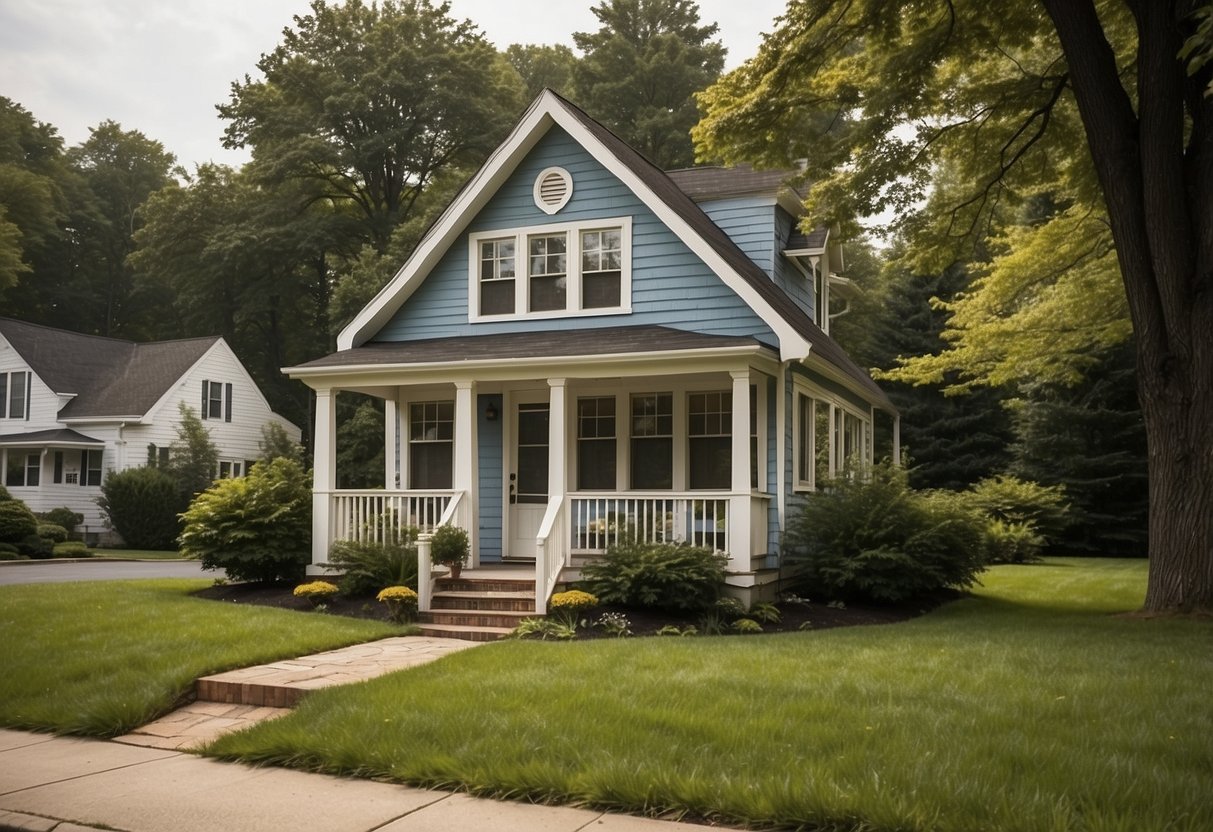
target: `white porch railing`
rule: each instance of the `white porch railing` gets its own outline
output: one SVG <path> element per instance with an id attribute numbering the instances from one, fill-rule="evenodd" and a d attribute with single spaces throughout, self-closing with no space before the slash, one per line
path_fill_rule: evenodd
<path id="1" fill-rule="evenodd" d="M 419 536 L 417 548 L 418 568 L 418 611 L 427 612 L 431 610 L 434 587 L 431 534 L 434 528 L 446 525 L 454 525 L 466 528 L 467 504 L 463 501 L 464 492 L 460 491 L 453 494 L 435 527 L 426 530 Z"/>
<path id="2" fill-rule="evenodd" d="M 536 538 L 536 584 L 535 599 L 536 613 L 542 615 L 546 613 L 546 605 L 563 569 L 567 563 L 570 551 L 566 505 L 566 497 L 556 495 L 549 498 L 549 503 Z"/>
<path id="3" fill-rule="evenodd" d="M 393 491 L 368 489 L 364 490 L 340 490 L 332 493 L 330 503 L 330 537 L 332 541 L 344 540 L 383 543 L 399 538 L 400 530 L 413 525 L 423 532 L 429 532 L 440 525 L 456 491 Z"/>
<path id="4" fill-rule="evenodd" d="M 701 492 L 642 494 L 630 493 L 595 496 L 578 495 L 571 498 L 571 544 L 573 553 L 599 553 L 622 541 L 635 540 L 643 542 L 683 542 L 726 552 L 729 538 L 729 495 L 706 496 Z"/>

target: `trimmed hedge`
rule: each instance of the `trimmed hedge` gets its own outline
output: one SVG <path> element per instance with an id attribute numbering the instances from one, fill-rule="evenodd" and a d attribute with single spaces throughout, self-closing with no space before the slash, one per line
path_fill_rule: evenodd
<path id="1" fill-rule="evenodd" d="M 102 496 L 97 501 L 110 523 L 128 547 L 139 549 L 167 550 L 175 548 L 175 541 L 181 529 L 178 514 L 186 508 L 176 479 L 163 471 L 145 467 L 110 473 L 101 487 Z"/>
<path id="2" fill-rule="evenodd" d="M 682 611 L 698 611 L 712 606 L 720 596 L 725 576 L 726 557 L 709 549 L 679 544 L 634 542 L 610 548 L 604 558 L 586 565 L 582 570 L 581 587 L 597 597 L 601 603 Z"/>

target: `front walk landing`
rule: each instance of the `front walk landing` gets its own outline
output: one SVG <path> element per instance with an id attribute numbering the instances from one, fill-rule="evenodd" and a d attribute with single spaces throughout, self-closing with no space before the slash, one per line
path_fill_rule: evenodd
<path id="1" fill-rule="evenodd" d="M 479 799 L 463 794 L 418 789 L 386 783 L 219 762 L 176 751 L 0 729 L 0 830 L 34 830 L 38 832 L 87 832 L 100 829 L 122 832 L 264 832 L 268 830 L 324 830 L 330 832 L 460 832 L 471 830 L 502 832 L 692 832 L 706 828 L 573 808 Z"/>
<path id="2" fill-rule="evenodd" d="M 403 636 L 355 645 L 313 655 L 230 671 L 201 678 L 195 684 L 196 701 L 117 739 L 120 743 L 165 749 L 190 749 L 203 745 L 219 736 L 286 713 L 307 693 L 320 688 L 363 681 L 391 672 L 428 663 L 455 652 L 477 646 L 477 642 L 435 637 Z"/>

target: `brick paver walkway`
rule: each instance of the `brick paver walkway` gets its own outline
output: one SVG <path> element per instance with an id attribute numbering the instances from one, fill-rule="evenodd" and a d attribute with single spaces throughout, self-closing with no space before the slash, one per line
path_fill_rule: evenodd
<path id="1" fill-rule="evenodd" d="M 363 681 L 394 671 L 426 664 L 451 653 L 477 646 L 479 642 L 419 636 L 408 636 L 385 639 L 326 652 L 203 677 L 196 682 L 197 701 L 116 739 L 127 744 L 169 749 L 188 749 L 200 746 L 220 736 L 287 713 L 306 693 L 320 688 Z"/>

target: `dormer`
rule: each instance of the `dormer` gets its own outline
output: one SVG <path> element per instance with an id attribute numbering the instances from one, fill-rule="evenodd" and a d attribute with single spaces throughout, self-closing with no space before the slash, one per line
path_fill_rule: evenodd
<path id="1" fill-rule="evenodd" d="M 815 229 L 809 234 L 791 233 L 782 254 L 803 276 L 810 289 L 812 303 L 809 312 L 815 322 L 829 335 L 831 321 L 850 312 L 850 301 L 859 293 L 859 288 L 851 281 L 841 275 L 844 269 L 842 245 L 831 240 L 831 229 L 823 226 Z"/>

